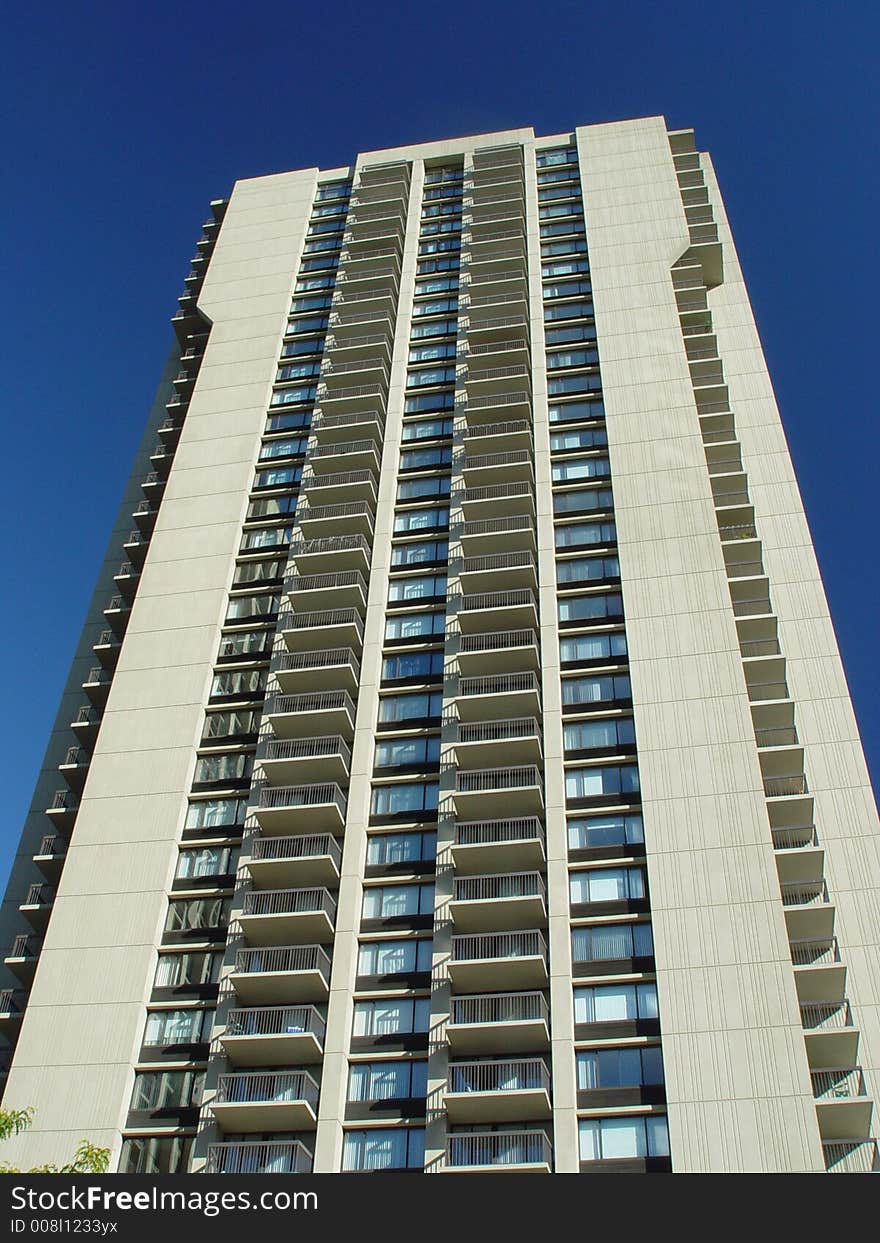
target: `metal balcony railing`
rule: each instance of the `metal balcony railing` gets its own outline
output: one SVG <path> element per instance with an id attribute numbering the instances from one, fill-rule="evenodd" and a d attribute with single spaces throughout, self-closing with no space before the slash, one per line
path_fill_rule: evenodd
<path id="1" fill-rule="evenodd" d="M 225 1035 L 230 1037 L 291 1035 L 296 1034 L 311 1034 L 319 1041 L 323 1041 L 326 1025 L 315 1006 L 271 1007 L 232 1008 L 227 1014 Z"/>
<path id="2" fill-rule="evenodd" d="M 789 698 L 787 684 L 783 679 L 773 681 L 758 681 L 748 682 L 747 687 L 749 698 L 754 702 L 772 700 L 784 700 Z"/>
<path id="3" fill-rule="evenodd" d="M 482 994 L 452 998 L 450 1023 L 454 1025 L 477 1025 L 503 1023 L 544 1022 L 549 1024 L 549 1007 L 542 993 L 534 992 Z"/>
<path id="4" fill-rule="evenodd" d="M 833 1142 L 823 1141 L 823 1150 L 827 1173 L 857 1173 L 878 1172 L 880 1168 L 880 1159 L 876 1140 L 872 1139 L 862 1140 L 855 1139 Z"/>
<path id="5" fill-rule="evenodd" d="M 303 1101 L 316 1109 L 318 1099 L 319 1085 L 308 1072 L 299 1070 L 279 1072 L 269 1071 L 227 1073 L 219 1075 L 214 1104 L 280 1103 L 294 1101 Z"/>
<path id="6" fill-rule="evenodd" d="M 10 989 L 2 989 L 0 992 L 0 1013 L 5 1014 L 17 1014 L 21 1013 L 23 1008 L 24 994 L 22 990 Z"/>
<path id="7" fill-rule="evenodd" d="M 801 1004 L 800 1009 L 802 1025 L 805 1031 L 832 1030 L 844 1029 L 853 1026 L 853 1021 L 851 1009 L 848 999 L 840 1001 L 819 1001 Z"/>
<path id="8" fill-rule="evenodd" d="M 537 646 L 537 635 L 535 631 L 527 629 L 461 635 L 459 649 L 460 653 L 470 654 L 521 648 L 531 646 Z"/>
<path id="9" fill-rule="evenodd" d="M 65 766 L 74 766 L 87 765 L 89 760 L 89 755 L 85 750 L 77 746 L 73 746 L 67 750 L 63 764 Z"/>
<path id="10" fill-rule="evenodd" d="M 377 382 L 363 385 L 344 387 L 326 391 L 325 400 L 350 399 L 365 400 L 369 398 L 377 397 L 381 399 L 385 397 L 385 387 Z"/>
<path id="11" fill-rule="evenodd" d="M 467 398 L 466 409 L 473 410 L 486 409 L 498 406 L 513 405 L 530 405 L 531 399 L 530 394 L 526 391 L 519 391 L 511 393 L 489 395 Z"/>
<path id="12" fill-rule="evenodd" d="M 544 1131 L 516 1131 L 457 1134 L 448 1136 L 446 1160 L 450 1168 L 468 1168 L 543 1165 L 550 1166 L 552 1159 L 552 1147 Z"/>
<path id="13" fill-rule="evenodd" d="M 29 886 L 23 905 L 34 906 L 50 904 L 54 896 L 49 886 L 42 883 L 37 883 Z"/>
<path id="14" fill-rule="evenodd" d="M 543 880 L 539 872 L 527 872 L 461 877 L 454 878 L 453 900 L 457 902 L 481 902 L 508 899 L 539 897 L 543 898 L 545 891 Z"/>
<path id="15" fill-rule="evenodd" d="M 41 943 L 38 939 L 26 934 L 21 934 L 14 937 L 10 950 L 10 957 L 15 958 L 29 958 L 36 957 L 39 953 L 41 947 Z"/>
<path id="16" fill-rule="evenodd" d="M 493 845 L 514 842 L 534 841 L 543 842 L 544 832 L 540 821 L 535 817 L 516 818 L 467 822 L 459 821 L 455 827 L 455 841 L 457 845 L 465 846 L 478 845 Z"/>
<path id="17" fill-rule="evenodd" d="M 324 444 L 317 444 L 312 447 L 309 455 L 310 461 L 323 458 L 377 452 L 376 440 L 368 439 L 359 439 L 350 441 L 332 442 Z"/>
<path id="18" fill-rule="evenodd" d="M 470 310 L 477 310 L 484 307 L 521 304 L 525 298 L 525 293 L 504 293 L 500 291 L 493 293 L 470 295 L 468 306 Z M 517 277 L 521 274 L 513 274 Z"/>
<path id="19" fill-rule="evenodd" d="M 341 850 L 335 838 L 330 834 L 318 834 L 281 837 L 262 837 L 254 839 L 252 843 L 251 860 L 255 862 L 287 861 L 291 860 L 330 857 L 337 866 L 341 866 Z"/>
<path id="20" fill-rule="evenodd" d="M 289 695 L 281 694 L 270 696 L 265 703 L 264 711 L 266 715 L 279 714 L 293 714 L 310 713 L 335 710 L 346 710 L 354 717 L 354 704 L 347 691 L 329 691 L 323 692 Z"/>
<path id="21" fill-rule="evenodd" d="M 504 518 L 466 521 L 456 526 L 455 533 L 459 538 L 476 537 L 487 535 L 535 529 L 535 520 L 530 514 L 517 514 Z"/>
<path id="22" fill-rule="evenodd" d="M 466 454 L 461 461 L 461 469 L 465 471 L 473 470 L 498 468 L 506 466 L 527 466 L 533 470 L 534 465 L 532 455 L 529 450 L 524 449 L 493 454 L 472 456 Z"/>
<path id="23" fill-rule="evenodd" d="M 765 728 L 756 728 L 755 733 L 758 748 L 764 748 L 794 745 L 798 744 L 797 729 L 793 726 Z"/>
<path id="24" fill-rule="evenodd" d="M 543 1090 L 550 1094 L 550 1076 L 543 1059 L 530 1059 L 501 1059 L 489 1062 L 450 1062 L 449 1067 L 448 1091 L 452 1093 L 538 1091 Z"/>
<path id="25" fill-rule="evenodd" d="M 354 651 L 350 647 L 306 652 L 280 652 L 272 663 L 273 672 L 291 672 L 352 666 L 357 677 L 360 670 L 360 663 Z"/>
<path id="26" fill-rule="evenodd" d="M 312 1156 L 300 1141 L 280 1141 L 276 1142 L 246 1141 L 214 1144 L 209 1145 L 205 1170 L 210 1174 L 234 1175 L 264 1173 L 306 1173 L 312 1170 Z"/>
<path id="27" fill-rule="evenodd" d="M 534 672 L 512 673 L 460 678 L 458 689 L 458 697 L 473 697 L 535 691 L 540 695 L 540 681 Z"/>
<path id="28" fill-rule="evenodd" d="M 759 560 L 754 561 L 737 561 L 727 563 L 726 568 L 728 578 L 735 578 L 758 577 L 764 574 L 763 563 Z"/>
<path id="29" fill-rule="evenodd" d="M 527 607 L 531 605 L 537 607 L 534 593 L 528 589 L 515 589 L 510 591 L 462 595 L 459 599 L 459 609 L 464 612 L 517 607 Z"/>
<path id="30" fill-rule="evenodd" d="M 344 338 L 344 342 L 338 343 L 330 332 L 326 339 L 326 349 L 332 349 L 338 345 L 345 350 L 368 348 L 372 346 L 387 347 L 389 343 L 388 336 L 382 332 Z"/>
<path id="31" fill-rule="evenodd" d="M 326 914 L 332 922 L 335 918 L 336 902 L 329 890 L 321 886 L 312 888 L 248 891 L 243 895 L 242 916 L 262 916 L 300 914 Z"/>
<path id="32" fill-rule="evenodd" d="M 745 641 L 740 644 L 741 655 L 746 658 L 780 654 L 780 648 L 777 638 L 763 640 Z"/>
<path id="33" fill-rule="evenodd" d="M 359 586 L 365 593 L 366 584 L 360 572 L 355 570 L 304 576 L 294 574 L 285 579 L 285 589 L 289 594 L 329 590 L 351 586 Z"/>
<path id="34" fill-rule="evenodd" d="M 782 884 L 781 889 L 783 904 L 787 907 L 799 907 L 826 904 L 830 901 L 826 884 L 824 880 L 804 884 Z"/>
<path id="35" fill-rule="evenodd" d="M 96 710 L 92 707 L 88 706 L 83 706 L 78 711 L 75 719 L 74 724 L 79 725 L 90 725 L 99 723 L 100 717 Z"/>
<path id="36" fill-rule="evenodd" d="M 790 951 L 793 964 L 797 966 L 823 966 L 836 964 L 841 961 L 838 943 L 836 936 L 820 939 L 809 939 L 790 941 Z"/>
<path id="37" fill-rule="evenodd" d="M 863 1098 L 866 1094 L 865 1078 L 861 1067 L 848 1067 L 844 1068 L 827 1068 L 810 1071 L 814 1098 L 818 1101 L 827 1101 L 858 1098 Z"/>
<path id="38" fill-rule="evenodd" d="M 319 944 L 306 946 L 253 948 L 237 950 L 233 973 L 240 974 L 288 973 L 291 972 L 319 972 L 329 984 L 331 961 L 326 951 Z"/>
<path id="39" fill-rule="evenodd" d="M 504 742 L 534 738 L 540 741 L 541 733 L 539 722 L 534 718 L 514 718 L 503 720 L 495 720 L 486 722 L 462 723 L 458 724 L 457 742 L 463 744 L 475 743 Z"/>
<path id="40" fill-rule="evenodd" d="M 383 321 L 390 321 L 391 316 L 389 310 L 361 310 L 355 302 L 348 307 L 350 314 L 346 316 L 341 315 L 338 311 L 331 314 L 330 319 L 330 326 L 337 329 L 342 328 L 349 324 L 373 323 Z"/>
<path id="41" fill-rule="evenodd" d="M 362 551 L 369 555 L 370 551 L 370 544 L 362 534 L 323 537 L 309 540 L 300 538 L 291 542 L 289 552 L 290 557 L 324 554 L 351 551 Z"/>
<path id="42" fill-rule="evenodd" d="M 767 797 L 797 796 L 808 793 L 808 788 L 805 776 L 801 775 L 794 775 L 785 777 L 764 778 L 764 790 Z"/>
<path id="43" fill-rule="evenodd" d="M 300 613 L 285 613 L 279 620 L 279 630 L 301 631 L 339 626 L 353 626 L 359 638 L 363 636 L 363 622 L 357 610 L 353 608 L 319 610 Z"/>
<path id="44" fill-rule="evenodd" d="M 375 491 L 376 480 L 374 472 L 366 469 L 356 471 L 321 474 L 308 473 L 303 475 L 302 488 L 311 492 L 321 489 L 361 484 L 370 484 Z"/>
<path id="45" fill-rule="evenodd" d="M 525 313 L 515 313 L 506 315 L 488 318 L 481 318 L 477 325 L 472 325 L 471 330 L 493 330 L 508 327 L 520 327 L 527 326 L 528 320 Z"/>
<path id="46" fill-rule="evenodd" d="M 285 787 L 265 787 L 259 791 L 258 809 L 269 809 L 323 806 L 329 804 L 335 805 L 344 819 L 345 811 L 345 796 L 339 786 L 334 783 L 319 783 L 319 784 Z"/>
<path id="47" fill-rule="evenodd" d="M 78 806 L 76 796 L 71 792 L 66 790 L 57 790 L 54 795 L 50 806 L 50 810 L 63 811 L 69 811 L 73 810 Z"/>
<path id="48" fill-rule="evenodd" d="M 349 746 L 340 735 L 302 739 L 266 739 L 257 747 L 257 760 L 308 760 L 336 756 L 340 756 L 346 765 L 350 765 L 351 755 Z"/>
<path id="49" fill-rule="evenodd" d="M 503 768 L 456 772 L 456 792 L 461 793 L 476 793 L 528 787 L 540 787 L 541 781 L 539 770 L 534 766 L 522 766 L 513 768 Z"/>
<path id="50" fill-rule="evenodd" d="M 542 934 L 536 930 L 515 932 L 452 935 L 452 962 L 484 961 L 513 958 L 540 957 L 546 960 L 546 943 Z"/>
<path id="51" fill-rule="evenodd" d="M 43 836 L 37 851 L 38 856 L 43 856 L 64 855 L 66 852 L 66 840 L 58 836 L 50 834 Z"/>
<path id="52" fill-rule="evenodd" d="M 797 849 L 817 845 L 816 829 L 812 824 L 807 826 L 791 827 L 772 830 L 773 844 L 775 849 Z"/>
<path id="53" fill-rule="evenodd" d="M 531 424 L 525 420 L 516 420 L 514 421 L 493 423 L 471 427 L 467 427 L 464 433 L 464 440 L 466 444 L 471 441 L 492 437 L 503 437 L 520 434 L 524 432 L 531 434 Z"/>
<path id="54" fill-rule="evenodd" d="M 102 685 L 109 684 L 112 680 L 112 674 L 99 666 L 90 669 L 84 681 L 84 685 L 93 685 L 97 684 Z"/>

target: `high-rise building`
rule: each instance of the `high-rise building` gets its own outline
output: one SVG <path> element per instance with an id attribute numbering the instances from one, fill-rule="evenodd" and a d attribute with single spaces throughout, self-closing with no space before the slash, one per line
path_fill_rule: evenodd
<path id="1" fill-rule="evenodd" d="M 112 1149 L 112 1168 L 127 1172 L 430 1171 L 871 1171 L 877 1164 L 873 1103 L 880 1088 L 880 840 L 869 778 L 789 454 L 711 161 L 685 132 L 653 117 L 542 137 L 523 129 L 364 154 L 349 168 L 303 170 L 241 181 L 209 218 L 173 322 L 177 339 L 113 532 L 2 908 L 7 1107 L 34 1106 L 36 1124 L 7 1147 L 17 1165 L 64 1159 L 82 1136 Z"/>

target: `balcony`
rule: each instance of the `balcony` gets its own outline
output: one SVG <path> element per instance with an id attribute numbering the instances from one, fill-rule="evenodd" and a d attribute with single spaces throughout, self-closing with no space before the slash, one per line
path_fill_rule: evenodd
<path id="1" fill-rule="evenodd" d="M 255 889 L 284 888 L 296 886 L 338 886 L 341 867 L 341 848 L 332 834 L 309 834 L 295 836 L 254 838 L 251 843 L 251 854 L 245 863 Z"/>
<path id="2" fill-rule="evenodd" d="M 361 410 L 349 414 L 337 413 L 330 413 L 315 409 L 310 430 L 319 443 L 336 442 L 346 439 L 372 438 L 380 442 L 384 433 L 384 414 Z"/>
<path id="3" fill-rule="evenodd" d="M 340 271 L 337 278 L 337 287 L 347 292 L 364 290 L 368 292 L 376 292 L 388 289 L 396 293 L 400 274 L 400 265 L 396 249 L 391 247 L 382 247 L 378 250 L 387 252 L 389 258 L 382 260 L 374 258 L 376 250 L 363 252 L 361 261 L 353 264 Z"/>
<path id="4" fill-rule="evenodd" d="M 552 1166 L 552 1146 L 543 1131 L 521 1131 L 474 1133 L 447 1136 L 446 1169 L 452 1172 L 495 1173 L 550 1173 Z"/>
<path id="5" fill-rule="evenodd" d="M 294 1007 L 284 1006 L 232 1009 L 228 1012 L 225 1029 L 220 1037 L 220 1042 L 229 1061 L 235 1065 L 281 1065 L 314 1064 L 322 1059 L 325 1033 L 325 1023 L 318 1010 L 312 1005 Z"/>
<path id="6" fill-rule="evenodd" d="M 463 558 L 459 570 L 463 591 L 469 593 L 520 588 L 531 588 L 537 591 L 537 573 L 534 555 L 531 550 L 506 552 Z"/>
<path id="7" fill-rule="evenodd" d="M 448 1084 L 444 1099 L 448 1118 L 454 1123 L 521 1121 L 551 1117 L 549 1072 L 542 1058 L 528 1059 L 503 1059 L 481 1062 L 450 1062 Z"/>
<path id="8" fill-rule="evenodd" d="M 297 572 L 305 576 L 344 571 L 360 572 L 365 576 L 369 572 L 371 548 L 363 534 L 351 534 L 312 539 L 297 539 L 290 544 L 289 554 Z"/>
<path id="9" fill-rule="evenodd" d="M 459 626 L 463 634 L 494 630 L 505 631 L 516 629 L 538 630 L 537 599 L 532 591 L 526 588 L 507 591 L 461 595 L 457 597 Z"/>
<path id="10" fill-rule="evenodd" d="M 823 1140 L 839 1141 L 859 1137 L 867 1138 L 871 1121 L 872 1107 L 861 1066 L 812 1069 L 811 1078 L 820 1131 Z"/>
<path id="11" fill-rule="evenodd" d="M 474 821 L 459 821 L 455 827 L 455 841 L 451 849 L 456 871 L 466 875 L 478 875 L 488 872 L 518 871 L 543 867 L 545 860 L 545 842 L 543 825 L 536 817 Z"/>
<path id="12" fill-rule="evenodd" d="M 308 540 L 328 538 L 334 536 L 361 536 L 371 540 L 374 526 L 374 505 L 370 502 L 361 500 L 350 504 L 316 505 L 305 502 L 301 504 L 297 515 L 304 538 Z"/>
<path id="13" fill-rule="evenodd" d="M 837 1142 L 823 1142 L 823 1149 L 827 1173 L 872 1173 L 880 1171 L 880 1159 L 876 1140 L 872 1139 L 861 1140 L 851 1139 Z"/>
<path id="14" fill-rule="evenodd" d="M 807 829 L 782 829 L 773 832 L 773 842 L 778 875 L 780 882 L 783 886 L 811 885 L 822 881 L 824 870 L 824 850 L 817 844 L 814 827 L 810 825 Z"/>
<path id="15" fill-rule="evenodd" d="M 520 764 L 539 763 L 542 758 L 542 734 L 540 724 L 534 716 L 509 719 L 459 723 L 455 742 L 457 763 L 462 768 L 488 767 L 505 762 Z"/>
<path id="16" fill-rule="evenodd" d="M 538 717 L 541 711 L 540 681 L 537 674 L 531 671 L 472 677 L 463 677 L 459 679 L 456 698 L 456 707 L 460 721 L 493 721 L 501 717 Z"/>
<path id="17" fill-rule="evenodd" d="M 359 279 L 361 273 L 369 273 L 383 268 L 390 263 L 399 271 L 399 250 L 393 246 L 380 246 L 370 249 L 362 250 L 353 255 L 343 250 L 340 256 L 340 265 L 344 270 L 340 275 L 340 279 L 344 276 L 346 281 Z"/>
<path id="18" fill-rule="evenodd" d="M 330 649 L 304 652 L 281 652 L 273 660 L 271 666 L 281 690 L 287 693 L 343 689 L 355 694 L 359 685 L 360 663 L 355 652 L 349 648 Z"/>
<path id="19" fill-rule="evenodd" d="M 363 612 L 366 605 L 366 583 L 358 571 L 343 571 L 338 573 L 302 576 L 295 574 L 285 579 L 285 587 L 292 610 L 296 613 L 312 611 L 321 606 L 328 609 L 355 608 Z"/>
<path id="20" fill-rule="evenodd" d="M 832 1001 L 821 1001 L 802 1003 L 800 1007 L 801 1019 L 810 1068 L 834 1066 L 854 1066 L 858 1052 L 859 1030 L 854 1025 L 850 1004 L 847 999 Z"/>
<path id="21" fill-rule="evenodd" d="M 544 808 L 540 771 L 534 766 L 459 771 L 456 775 L 456 788 L 454 794 L 456 813 L 459 818 L 467 819 L 480 814 L 489 818 L 502 815 L 513 807 L 526 816 L 540 814 Z"/>
<path id="22" fill-rule="evenodd" d="M 289 787 L 265 787 L 259 791 L 259 799 L 254 808 L 256 817 L 265 834 L 298 834 L 314 831 L 342 832 L 345 822 L 346 798 L 339 786 L 332 782 Z"/>
<path id="23" fill-rule="evenodd" d="M 63 776 L 72 790 L 81 793 L 88 772 L 90 756 L 83 748 L 76 746 L 69 748 L 63 762 L 59 767 L 59 771 Z"/>
<path id="24" fill-rule="evenodd" d="M 534 554 L 536 550 L 535 517 L 531 514 L 522 513 L 503 518 L 468 521 L 455 525 L 454 534 L 460 541 L 465 554 L 491 555 L 513 551 L 530 551 Z"/>
<path id="25" fill-rule="evenodd" d="M 121 642 L 111 629 L 101 631 L 92 649 L 103 667 L 112 671 L 116 666 L 121 648 Z"/>
<path id="26" fill-rule="evenodd" d="M 325 650 L 329 647 L 344 645 L 360 650 L 363 642 L 363 623 L 360 613 L 354 608 L 332 609 L 282 614 L 279 620 L 279 630 L 288 649 L 294 653 L 314 650 Z"/>
<path id="27" fill-rule="evenodd" d="M 66 855 L 67 843 L 62 837 L 52 834 L 43 837 L 33 858 L 35 863 L 42 873 L 51 882 L 56 884 L 61 872 Z"/>
<path id="28" fill-rule="evenodd" d="M 514 420 L 506 422 L 492 423 L 470 427 L 465 426 L 463 441 L 466 453 L 483 454 L 505 453 L 511 451 L 531 451 L 533 445 L 532 426 L 527 420 Z"/>
<path id="29" fill-rule="evenodd" d="M 790 949 L 798 998 L 800 1004 L 816 1002 L 843 1001 L 845 996 L 846 968 L 841 959 L 836 938 L 831 936 L 816 940 L 790 941 Z"/>
<path id="30" fill-rule="evenodd" d="M 385 384 L 370 383 L 361 385 L 331 386 L 324 385 L 317 402 L 323 410 L 329 413 L 349 413 L 360 410 L 369 411 L 381 415 L 384 409 L 387 394 Z"/>
<path id="31" fill-rule="evenodd" d="M 469 522 L 477 520 L 491 514 L 496 519 L 525 515 L 530 516 L 534 514 L 535 506 L 535 491 L 532 483 L 523 481 L 477 487 L 457 488 L 452 493 L 451 502 L 460 505 L 465 520 Z"/>
<path id="32" fill-rule="evenodd" d="M 257 747 L 256 759 L 261 765 L 267 782 L 273 786 L 302 784 L 300 779 L 306 776 L 321 781 L 345 781 L 349 776 L 351 761 L 351 750 L 341 735 L 299 739 L 263 739 Z"/>
<path id="33" fill-rule="evenodd" d="M 323 944 L 333 940 L 336 912 L 336 901 L 332 894 L 324 887 L 249 891 L 244 894 L 240 922 L 243 933 L 249 944 L 268 945 Z"/>
<path id="34" fill-rule="evenodd" d="M 781 891 L 789 937 L 792 942 L 805 941 L 822 941 L 833 936 L 835 910 L 830 901 L 824 879 L 799 885 L 783 884 Z"/>
<path id="35" fill-rule="evenodd" d="M 24 901 L 19 906 L 19 911 L 39 934 L 45 933 L 51 912 L 55 894 L 50 886 L 42 883 L 30 885 Z"/>
<path id="36" fill-rule="evenodd" d="M 78 709 L 75 719 L 70 723 L 70 728 L 83 743 L 93 745 L 98 733 L 101 721 L 101 714 L 92 706 L 83 706 Z"/>
<path id="37" fill-rule="evenodd" d="M 482 994 L 452 998 L 450 1019 L 446 1029 L 447 1042 L 454 1053 L 479 1054 L 508 1052 L 516 1053 L 546 1050 L 550 1045 L 549 1022 L 549 1008 L 543 994 L 537 991 L 530 992 Z"/>
<path id="38" fill-rule="evenodd" d="M 491 674 L 515 672 L 525 669 L 538 670 L 540 666 L 537 633 L 533 630 L 515 630 L 509 631 L 466 634 L 461 635 L 457 654 L 460 673 L 464 676 L 474 676 L 478 673 Z"/>
<path id="39" fill-rule="evenodd" d="M 334 333 L 329 332 L 325 342 L 325 349 L 332 352 L 332 360 L 356 361 L 362 358 L 372 358 L 381 357 L 386 363 L 390 361 L 391 353 L 391 338 L 387 332 L 369 332 L 355 336 L 345 335 L 337 339 Z"/>
<path id="40" fill-rule="evenodd" d="M 310 1130 L 316 1128 L 319 1085 L 308 1071 L 276 1071 L 220 1074 L 215 1096 L 210 1102 L 210 1108 L 218 1124 L 226 1131 L 245 1133 L 272 1131 Z"/>
<path id="41" fill-rule="evenodd" d="M 69 829 L 73 826 L 79 806 L 79 800 L 75 793 L 69 790 L 57 790 L 54 795 L 51 805 L 44 812 L 56 829 Z"/>
<path id="42" fill-rule="evenodd" d="M 502 419 L 507 420 L 527 419 L 531 417 L 531 396 L 528 390 L 523 389 L 518 391 L 474 396 L 468 396 L 464 413 L 469 426 L 496 423 Z M 470 333 L 488 330 L 487 325 L 497 324 L 501 321 L 496 317 L 471 325 Z M 509 316 L 503 316 L 504 326 L 508 326 Z"/>
<path id="43" fill-rule="evenodd" d="M 531 449 L 523 448 L 500 452 L 475 455 L 465 455 L 461 462 L 462 472 L 468 494 L 475 487 L 517 482 L 529 484 L 534 489 L 534 467 Z"/>
<path id="44" fill-rule="evenodd" d="M 506 931 L 545 926 L 547 919 L 545 885 L 539 872 L 517 872 L 504 874 L 459 877 L 455 878 L 450 912 L 457 932 L 469 932 Z"/>
<path id="45" fill-rule="evenodd" d="M 377 496 L 376 477 L 371 470 L 353 470 L 344 472 L 322 474 L 304 473 L 301 486 L 303 493 L 308 495 L 309 506 L 340 505 L 361 501 L 375 508 Z"/>
<path id="46" fill-rule="evenodd" d="M 94 706 L 102 710 L 106 704 L 112 679 L 112 672 L 97 666 L 90 669 L 82 685 L 83 689 Z"/>
<path id="47" fill-rule="evenodd" d="M 291 695 L 272 695 L 266 701 L 264 711 L 271 724 L 276 737 L 284 739 L 294 738 L 307 739 L 317 735 L 341 734 L 347 739 L 352 739 L 356 707 L 347 691 L 330 691 L 313 694 Z"/>
<path id="48" fill-rule="evenodd" d="M 209 1145 L 205 1170 L 209 1174 L 239 1175 L 248 1174 L 279 1174 L 310 1173 L 312 1168 L 312 1156 L 301 1142 L 297 1141 L 273 1142 L 229 1142 Z"/>
<path id="49" fill-rule="evenodd" d="M 116 595 L 110 598 L 107 608 L 103 609 L 103 614 L 110 626 L 117 635 L 124 635 L 130 615 L 130 604 L 120 595 Z"/>
<path id="50" fill-rule="evenodd" d="M 377 474 L 379 470 L 379 448 L 375 440 L 370 438 L 333 441 L 314 445 L 309 454 L 309 462 L 314 475 L 338 472 L 343 465 L 350 470 L 371 470 Z"/>
<path id="51" fill-rule="evenodd" d="M 6 967 L 19 979 L 24 983 L 29 985 L 33 979 L 42 944 L 39 938 L 26 934 L 20 934 L 14 938 L 8 954 L 3 961 Z"/>
<path id="52" fill-rule="evenodd" d="M 148 500 L 144 500 L 138 503 L 132 515 L 137 526 L 142 533 L 149 535 L 152 531 L 158 512 L 158 506 L 152 503 Z"/>
<path id="53" fill-rule="evenodd" d="M 24 1014 L 27 996 L 25 990 L 11 989 L 1 989 L 0 994 L 0 1032 L 10 1038 L 10 1034 L 18 1029 Z"/>
<path id="54" fill-rule="evenodd" d="M 135 529 L 128 534 L 123 547 L 130 560 L 142 569 L 149 546 L 149 541 L 139 530 Z"/>
<path id="55" fill-rule="evenodd" d="M 270 948 L 239 949 L 236 954 L 234 966 L 229 980 L 240 1000 L 250 1004 L 315 1002 L 325 1000 L 329 993 L 331 959 L 321 945 L 305 945 Z M 247 1011 L 244 1013 L 262 1013 L 262 1011 Z"/>
<path id="56" fill-rule="evenodd" d="M 449 976 L 456 993 L 480 993 L 502 989 L 529 990 L 545 988 L 548 982 L 546 941 L 539 930 L 457 935 L 452 936 L 452 955 L 448 965 Z"/>

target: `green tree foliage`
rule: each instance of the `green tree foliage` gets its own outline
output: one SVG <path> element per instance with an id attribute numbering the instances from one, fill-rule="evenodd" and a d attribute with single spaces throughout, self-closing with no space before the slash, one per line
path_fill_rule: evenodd
<path id="1" fill-rule="evenodd" d="M 109 1165 L 110 1149 L 98 1147 L 84 1138 L 80 1143 L 71 1162 L 60 1167 L 50 1164 L 36 1167 L 26 1172 L 33 1173 L 86 1173 L 99 1174 L 106 1173 Z M 0 1110 L 0 1142 L 24 1131 L 33 1123 L 34 1111 L 32 1107 L 19 1110 Z M 0 1163 L 0 1174 L 22 1173 L 19 1169 Z"/>

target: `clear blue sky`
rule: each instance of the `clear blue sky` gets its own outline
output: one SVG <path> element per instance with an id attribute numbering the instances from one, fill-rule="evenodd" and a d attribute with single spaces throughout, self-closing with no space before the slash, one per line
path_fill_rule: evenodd
<path id="1" fill-rule="evenodd" d="M 577 125 L 662 113 L 672 127 L 695 126 L 699 145 L 713 153 L 786 427 L 870 763 L 880 774 L 880 716 L 875 638 L 880 586 L 877 553 L 877 378 L 868 374 L 876 353 L 878 110 L 876 55 L 880 8 L 861 0 L 832 5 L 811 0 L 635 2 L 448 0 L 434 6 L 408 3 L 228 3 L 49 3 L 5 7 L 1 83 L 4 129 L 2 217 L 6 477 L 0 494 L 4 613 L 17 632 L 7 648 L 7 710 L 2 721 L 6 809 L 0 833 L 0 872 L 5 877 L 116 508 L 171 339 L 169 321 L 211 198 L 227 195 L 235 179 L 306 166 L 338 167 L 362 150 L 517 126 L 555 134 Z"/>

